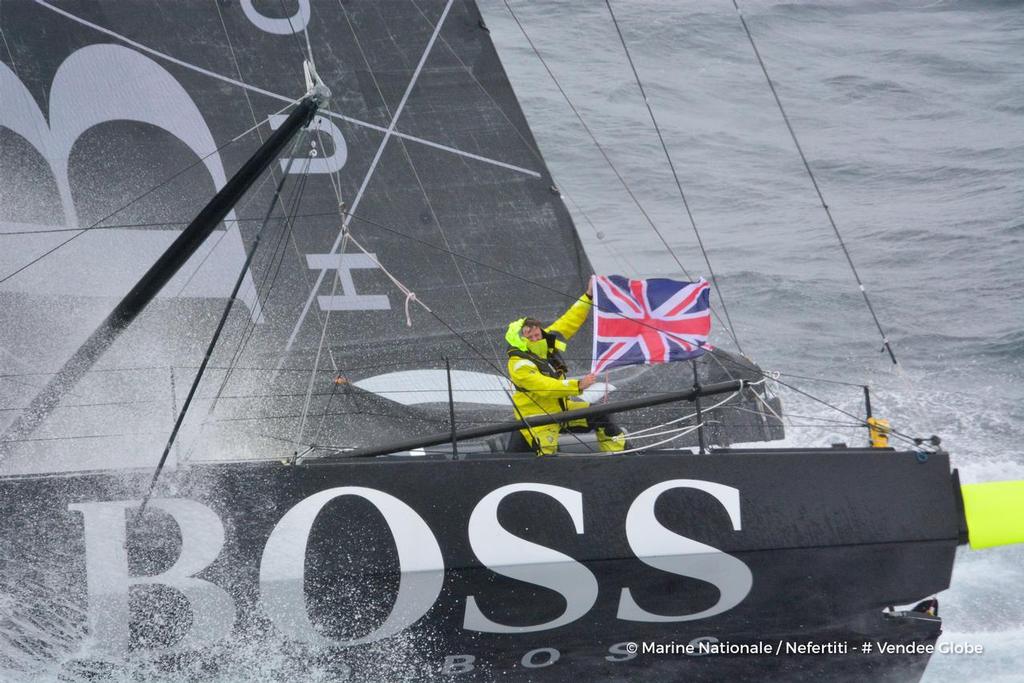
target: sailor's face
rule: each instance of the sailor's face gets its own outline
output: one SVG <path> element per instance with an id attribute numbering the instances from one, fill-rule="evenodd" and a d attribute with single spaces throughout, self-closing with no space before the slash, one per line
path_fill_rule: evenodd
<path id="1" fill-rule="evenodd" d="M 530 341 L 539 341 L 542 337 L 542 331 L 540 327 L 523 327 L 520 335 Z"/>

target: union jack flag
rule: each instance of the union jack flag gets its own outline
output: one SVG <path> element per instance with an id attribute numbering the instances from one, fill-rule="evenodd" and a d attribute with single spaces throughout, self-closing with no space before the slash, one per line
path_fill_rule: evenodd
<path id="1" fill-rule="evenodd" d="M 694 283 L 664 279 L 631 280 L 621 276 L 595 276 L 594 299 L 595 312 L 592 372 L 597 373 L 616 367 L 640 364 L 657 364 L 694 358 L 713 348 L 706 343 L 710 329 L 709 284 L 702 278 Z"/>

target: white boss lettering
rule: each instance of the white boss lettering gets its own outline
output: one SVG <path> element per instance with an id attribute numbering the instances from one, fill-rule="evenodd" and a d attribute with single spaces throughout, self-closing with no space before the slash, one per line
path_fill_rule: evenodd
<path id="1" fill-rule="evenodd" d="M 738 605 L 750 591 L 753 580 L 750 570 L 742 561 L 715 548 L 672 532 L 660 524 L 655 516 L 655 503 L 663 492 L 677 488 L 690 488 L 703 491 L 715 497 L 728 512 L 734 530 L 741 530 L 739 491 L 735 488 L 716 483 L 697 480 L 678 479 L 659 483 L 643 491 L 635 500 L 628 511 L 626 521 L 626 534 L 631 550 L 642 562 L 660 570 L 709 582 L 719 589 L 720 596 L 716 604 L 705 610 L 691 614 L 669 615 L 652 613 L 639 606 L 633 598 L 629 588 L 622 588 L 617 618 L 628 621 L 661 622 L 689 621 L 708 618 L 724 612 Z"/>
<path id="2" fill-rule="evenodd" d="M 595 603 L 598 593 L 598 583 L 594 576 L 585 566 L 562 553 L 514 536 L 500 525 L 497 515 L 499 503 L 508 495 L 518 492 L 531 491 L 552 497 L 560 503 L 570 515 L 576 534 L 583 534 L 582 494 L 564 487 L 535 483 L 522 483 L 504 486 L 490 493 L 479 502 L 471 515 L 468 530 L 471 547 L 479 560 L 491 570 L 504 576 L 551 589 L 561 594 L 566 601 L 566 609 L 558 618 L 539 624 L 524 626 L 510 626 L 493 621 L 482 613 L 474 596 L 467 596 L 464 623 L 466 629 L 491 633 L 525 633 L 546 630 L 569 624 L 587 613 Z"/>
<path id="3" fill-rule="evenodd" d="M 351 486 L 329 489 L 310 496 L 291 508 L 274 528 L 264 549 L 260 567 L 260 588 L 263 606 L 268 616 L 282 632 L 290 637 L 325 646 L 349 646 L 372 642 L 395 634 L 410 626 L 427 612 L 440 594 L 444 575 L 443 559 L 435 537 L 426 523 L 411 507 L 393 496 L 371 488 Z M 393 536 L 401 570 L 398 592 L 394 606 L 383 624 L 367 635 L 346 641 L 338 641 L 327 638 L 318 633 L 311 622 L 306 609 L 304 583 L 306 548 L 312 526 L 322 508 L 331 500 L 346 495 L 358 496 L 372 503 L 383 515 Z"/>
<path id="4" fill-rule="evenodd" d="M 89 628 L 91 636 L 104 651 L 119 655 L 128 652 L 130 634 L 129 615 L 129 588 L 138 585 L 162 585 L 176 590 L 188 600 L 192 611 L 192 622 L 176 649 L 195 649 L 231 635 L 235 617 L 235 606 L 227 592 L 210 582 L 193 576 L 216 559 L 224 543 L 224 528 L 219 518 L 211 509 L 195 501 L 180 499 L 151 499 L 148 506 L 165 511 L 174 519 L 180 530 L 182 543 L 181 552 L 174 565 L 164 572 L 154 576 L 129 576 L 126 542 L 126 509 L 139 506 L 139 501 L 117 501 L 69 504 L 68 510 L 82 513 L 85 535 Z"/>
<path id="5" fill-rule="evenodd" d="M 288 158 L 283 158 L 279 161 L 282 171 L 298 175 L 307 173 L 316 174 L 328 174 L 337 172 L 344 166 L 347 160 L 347 143 L 340 129 L 329 119 L 318 114 L 306 128 L 312 132 L 312 141 L 317 142 L 325 137 L 331 141 L 334 150 L 329 156 L 320 156 L 321 152 L 314 149 L 309 160 L 297 158 L 293 160 Z M 271 128 L 276 130 L 286 119 L 286 115 L 272 115 L 268 117 Z"/>
<path id="6" fill-rule="evenodd" d="M 271 18 L 262 14 L 254 7 L 253 0 L 241 0 L 241 6 L 246 17 L 257 27 L 266 32 L 279 35 L 288 35 L 304 31 L 309 23 L 311 16 L 310 4 L 309 0 L 298 0 L 298 7 L 294 15 L 283 18 Z"/>

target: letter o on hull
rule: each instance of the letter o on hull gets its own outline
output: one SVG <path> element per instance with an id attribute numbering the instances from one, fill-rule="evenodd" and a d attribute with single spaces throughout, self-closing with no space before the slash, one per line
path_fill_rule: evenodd
<path id="1" fill-rule="evenodd" d="M 439 596 L 443 584 L 444 570 L 443 559 L 437 541 L 426 522 L 409 506 L 394 496 L 371 488 L 352 486 L 329 489 L 310 496 L 289 510 L 272 531 L 263 553 L 260 568 L 260 587 L 262 603 L 267 615 L 279 630 L 290 637 L 323 646 L 352 646 L 376 641 L 393 635 L 410 626 L 427 612 Z M 383 516 L 391 532 L 397 549 L 401 576 L 395 604 L 383 624 L 365 636 L 348 640 L 334 640 L 320 634 L 309 619 L 304 592 L 305 559 L 309 535 L 316 518 L 325 505 L 341 496 L 357 496 L 373 504 Z"/>

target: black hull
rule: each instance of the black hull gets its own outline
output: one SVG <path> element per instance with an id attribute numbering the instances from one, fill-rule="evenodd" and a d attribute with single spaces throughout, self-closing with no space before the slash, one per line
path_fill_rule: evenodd
<path id="1" fill-rule="evenodd" d="M 933 644 L 940 632 L 940 620 L 884 615 L 883 608 L 932 595 L 948 586 L 961 523 L 947 456 L 938 453 L 922 464 L 913 453 L 855 450 L 646 455 L 633 457 L 485 458 L 458 461 L 401 459 L 294 466 L 272 463 L 209 465 L 167 475 L 142 520 L 134 514 L 150 472 L 2 480 L 3 591 L 13 596 L 6 623 L 33 623 L 34 631 L 5 628 L 5 652 L 36 652 L 5 666 L 37 671 L 41 657 L 93 675 L 139 663 L 186 677 L 235 671 L 229 653 L 240 643 L 283 649 L 285 665 L 301 673 L 350 670 L 355 678 L 435 678 L 446 672 L 471 681 L 506 675 L 529 680 L 630 679 L 653 674 L 660 679 L 915 680 L 926 666 L 929 655 L 861 653 L 862 643 Z M 741 648 L 782 646 L 782 654 L 640 654 L 629 658 L 627 642 L 682 646 L 716 642 Z M 820 654 L 789 654 L 786 649 L 810 642 L 826 649 Z M 507 486 L 526 488 L 503 497 L 495 491 Z"/>

